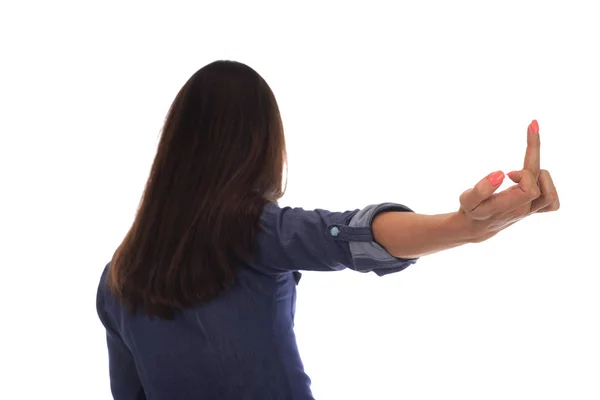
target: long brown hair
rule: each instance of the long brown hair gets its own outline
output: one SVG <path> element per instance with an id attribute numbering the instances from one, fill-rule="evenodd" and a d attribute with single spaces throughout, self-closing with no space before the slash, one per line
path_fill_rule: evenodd
<path id="1" fill-rule="evenodd" d="M 216 61 L 198 70 L 179 91 L 171 106 L 165 121 L 154 162 L 133 224 L 111 260 L 108 283 L 113 293 L 133 312 L 140 310 L 152 317 L 171 319 L 177 310 L 204 304 L 227 290 L 235 282 L 235 270 L 239 263 L 254 256 L 259 217 L 266 202 L 276 202 L 283 194 L 283 170 L 286 165 L 285 139 L 278 105 L 270 87 L 256 71 L 241 63 L 230 61 Z"/>

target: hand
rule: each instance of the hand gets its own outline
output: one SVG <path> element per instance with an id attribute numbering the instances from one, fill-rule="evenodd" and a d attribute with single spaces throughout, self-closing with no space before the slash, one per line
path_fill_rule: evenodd
<path id="1" fill-rule="evenodd" d="M 494 236 L 499 232 L 529 215 L 539 212 L 557 211 L 560 206 L 557 192 L 549 172 L 540 168 L 540 143 L 538 122 L 534 120 L 528 127 L 527 138 L 527 146 L 523 170 L 508 173 L 509 179 L 518 184 L 498 194 L 493 194 L 504 181 L 504 174 L 500 171 L 493 173 L 479 182 L 475 187 L 464 192 L 460 197 L 460 209 L 458 213 L 466 222 L 468 233 L 471 242 L 478 243 L 486 240 Z"/>

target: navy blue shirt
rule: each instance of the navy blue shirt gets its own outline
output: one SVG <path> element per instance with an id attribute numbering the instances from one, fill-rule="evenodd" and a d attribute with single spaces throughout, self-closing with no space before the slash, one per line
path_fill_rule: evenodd
<path id="1" fill-rule="evenodd" d="M 313 399 L 310 388 L 310 380 L 304 370 L 293 330 L 297 286 L 301 270 L 324 271 L 350 269 L 361 272 L 374 272 L 379 276 L 401 271 L 418 259 L 399 259 L 392 256 L 374 241 L 371 224 L 375 214 L 385 211 L 413 211 L 403 205 L 390 203 L 368 206 L 361 210 L 339 212 L 283 207 L 270 203 L 264 207 L 260 222 L 262 229 L 258 236 L 258 253 L 254 260 L 239 268 L 236 283 L 230 291 L 201 307 L 186 309 L 172 320 L 151 319 L 139 313 L 130 315 L 109 292 L 105 282 L 108 264 L 103 272 L 97 295 L 97 311 L 107 333 L 111 390 L 115 400 L 151 399 L 156 400 L 230 400 L 285 400 Z"/>

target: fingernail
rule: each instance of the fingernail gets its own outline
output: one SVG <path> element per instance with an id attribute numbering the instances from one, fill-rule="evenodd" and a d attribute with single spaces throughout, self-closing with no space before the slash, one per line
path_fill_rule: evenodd
<path id="1" fill-rule="evenodd" d="M 531 129 L 533 133 L 539 133 L 539 126 L 537 120 L 533 120 L 530 125 Z"/>
<path id="2" fill-rule="evenodd" d="M 504 174 L 502 171 L 498 171 L 489 175 L 487 178 L 494 186 L 498 185 L 503 182 Z"/>

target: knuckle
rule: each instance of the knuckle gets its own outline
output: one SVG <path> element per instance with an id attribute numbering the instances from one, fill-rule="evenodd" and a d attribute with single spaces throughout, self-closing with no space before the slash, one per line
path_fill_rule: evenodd
<path id="1" fill-rule="evenodd" d="M 465 191 L 460 195 L 459 200 L 460 203 L 463 204 L 467 201 L 469 193 L 471 192 L 471 189 Z"/>
<path id="2" fill-rule="evenodd" d="M 558 203 L 559 200 L 558 197 L 557 193 L 548 193 L 544 195 L 544 196 L 549 204 Z"/>
<path id="3" fill-rule="evenodd" d="M 527 189 L 526 193 L 528 197 L 529 198 L 533 200 L 539 198 L 541 194 L 540 188 L 536 185 L 537 186 L 533 186 Z"/>
<path id="4" fill-rule="evenodd" d="M 467 197 L 471 191 L 471 189 L 467 189 L 469 190 L 466 190 L 460 195 L 459 200 L 462 202 L 466 200 L 467 198 Z"/>
<path id="5" fill-rule="evenodd" d="M 540 193 L 539 189 L 535 188 L 530 188 L 532 189 L 527 189 L 525 192 L 525 196 L 531 201 L 537 199 L 539 196 L 540 198 Z"/>

